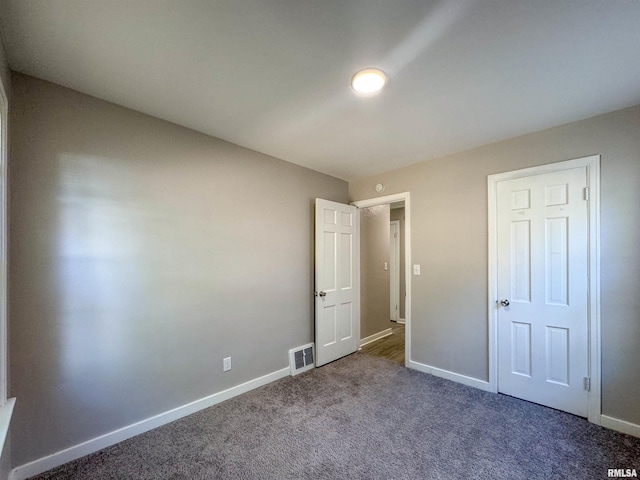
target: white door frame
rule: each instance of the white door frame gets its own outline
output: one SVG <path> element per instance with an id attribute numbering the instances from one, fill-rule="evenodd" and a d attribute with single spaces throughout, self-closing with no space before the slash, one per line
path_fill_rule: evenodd
<path id="1" fill-rule="evenodd" d="M 410 368 L 411 356 L 411 258 L 411 227 L 410 204 L 410 192 L 404 192 L 402 193 L 394 194 L 375 198 L 351 202 L 351 204 L 355 206 L 359 209 L 374 206 L 389 204 L 404 201 L 405 211 L 405 233 L 404 237 L 405 251 L 405 288 L 406 292 L 405 303 L 405 366 Z M 358 211 L 358 238 L 360 238 L 359 210 Z M 358 310 L 360 307 L 360 295 L 357 296 Z"/>
<path id="2" fill-rule="evenodd" d="M 591 387 L 588 396 L 588 421 L 601 425 L 601 341 L 600 324 L 601 320 L 600 305 L 600 154 L 586 157 L 498 174 L 488 176 L 488 323 L 489 345 L 489 390 L 498 393 L 497 328 L 497 273 L 498 269 L 497 238 L 497 186 L 498 182 L 586 166 L 588 191 L 587 205 L 588 211 L 588 306 L 587 310 L 588 320 L 589 356 L 589 374 L 591 381 Z"/>
<path id="3" fill-rule="evenodd" d="M 393 304 L 394 298 L 396 301 L 396 308 L 394 314 L 390 315 L 390 319 L 397 322 L 400 318 L 400 294 L 401 296 L 400 287 L 400 220 L 391 220 L 390 225 L 396 227 L 396 234 L 397 236 L 390 241 L 390 264 L 389 268 L 390 272 L 390 283 L 393 293 L 389 292 Z"/>

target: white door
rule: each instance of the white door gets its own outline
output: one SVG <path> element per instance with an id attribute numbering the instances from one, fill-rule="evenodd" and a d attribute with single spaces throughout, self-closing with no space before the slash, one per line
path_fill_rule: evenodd
<path id="1" fill-rule="evenodd" d="M 316 198 L 315 243 L 315 326 L 316 366 L 320 366 L 357 351 L 358 344 L 359 310 L 357 303 L 357 294 L 359 278 L 359 243 L 357 225 L 356 207 Z"/>
<path id="2" fill-rule="evenodd" d="M 588 374 L 588 213 L 585 191 L 587 184 L 587 170 L 583 167 L 499 182 L 497 186 L 498 294 L 498 388 L 500 392 L 585 417 L 588 412 L 588 395 L 585 378 Z"/>
<path id="3" fill-rule="evenodd" d="M 398 220 L 390 221 L 390 306 L 390 320 L 398 321 L 399 317 L 400 277 L 400 223 Z"/>

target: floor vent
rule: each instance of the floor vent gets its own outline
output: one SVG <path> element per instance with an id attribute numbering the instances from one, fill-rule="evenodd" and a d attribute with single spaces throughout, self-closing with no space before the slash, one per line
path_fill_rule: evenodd
<path id="1" fill-rule="evenodd" d="M 291 376 L 293 376 L 308 370 L 314 367 L 314 344 L 312 343 L 293 349 L 289 351 L 290 363 Z"/>

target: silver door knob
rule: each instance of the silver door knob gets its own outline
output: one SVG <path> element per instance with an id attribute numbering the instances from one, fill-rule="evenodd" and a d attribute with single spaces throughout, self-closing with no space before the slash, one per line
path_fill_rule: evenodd
<path id="1" fill-rule="evenodd" d="M 328 294 L 326 292 L 322 291 L 320 293 L 319 291 L 319 295 L 320 297 L 324 297 Z"/>
<path id="2" fill-rule="evenodd" d="M 510 301 L 507 299 L 503 299 L 498 303 L 504 307 L 506 307 L 510 305 Z"/>

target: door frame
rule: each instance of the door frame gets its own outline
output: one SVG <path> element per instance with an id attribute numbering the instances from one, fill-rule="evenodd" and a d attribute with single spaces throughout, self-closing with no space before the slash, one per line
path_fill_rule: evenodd
<path id="1" fill-rule="evenodd" d="M 401 300 L 400 283 L 400 220 L 390 220 L 390 225 L 396 226 L 397 237 L 396 237 L 390 241 L 390 263 L 389 267 L 390 273 L 390 280 L 391 290 L 393 290 L 395 295 L 391 295 L 391 300 L 396 299 L 397 303 L 395 313 L 395 318 L 390 319 L 398 322 L 400 318 L 400 304 Z M 395 270 L 391 267 L 395 265 Z"/>
<path id="2" fill-rule="evenodd" d="M 588 193 L 587 203 L 588 213 L 588 301 L 587 309 L 588 347 L 588 368 L 591 387 L 588 393 L 588 421 L 601 425 L 601 366 L 600 255 L 600 154 L 586 157 L 507 172 L 488 176 L 488 292 L 489 390 L 498 393 L 498 360 L 497 284 L 498 260 L 497 235 L 497 187 L 499 182 L 586 166 Z"/>
<path id="3" fill-rule="evenodd" d="M 361 208 L 389 204 L 404 201 L 405 211 L 405 233 L 404 237 L 405 249 L 405 288 L 406 292 L 405 303 L 405 366 L 410 369 L 411 357 L 411 259 L 411 226 L 410 203 L 410 192 L 403 192 L 395 194 L 368 199 L 351 202 L 351 205 L 358 207 L 358 221 L 357 225 L 358 231 L 358 238 L 360 238 L 360 226 L 359 217 Z M 358 305 L 358 310 L 360 307 L 360 296 L 358 291 L 357 299 Z"/>

